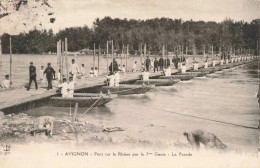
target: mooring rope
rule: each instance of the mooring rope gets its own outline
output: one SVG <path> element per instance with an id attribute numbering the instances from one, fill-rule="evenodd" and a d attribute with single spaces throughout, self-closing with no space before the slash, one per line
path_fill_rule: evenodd
<path id="1" fill-rule="evenodd" d="M 186 116 L 194 118 L 196 118 L 209 121 L 221 123 L 235 126 L 240 127 L 251 129 L 259 129 L 259 125 L 258 127 L 247 126 L 233 123 L 231 123 L 223 121 L 215 120 L 202 117 L 200 117 L 192 115 L 180 113 L 172 111 L 162 109 L 150 107 L 153 109 L 166 112 L 171 113 L 173 113 L 179 115 Z M 150 106 L 144 105 L 148 107 Z"/>

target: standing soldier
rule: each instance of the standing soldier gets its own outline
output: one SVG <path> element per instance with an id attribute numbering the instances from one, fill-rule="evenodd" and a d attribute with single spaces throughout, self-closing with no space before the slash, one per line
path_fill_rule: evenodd
<path id="1" fill-rule="evenodd" d="M 163 70 L 163 66 L 164 62 L 163 64 L 164 61 L 162 57 L 159 59 L 159 64 L 160 70 Z"/>
<path id="2" fill-rule="evenodd" d="M 36 82 L 35 83 L 35 87 L 37 91 L 38 87 L 36 79 L 36 68 L 37 67 L 33 66 L 33 62 L 30 62 L 29 71 L 29 79 L 30 77 L 29 84 L 27 89 L 29 92 L 32 81 Z"/>
<path id="3" fill-rule="evenodd" d="M 158 71 L 158 66 L 159 62 L 158 62 L 157 58 L 155 58 L 154 65 L 154 74 L 157 69 L 157 73 Z"/>
<path id="4" fill-rule="evenodd" d="M 77 64 L 76 64 L 74 59 L 72 59 L 72 63 L 70 69 L 70 74 L 72 75 L 74 83 L 76 84 L 77 73 L 78 75 L 80 72 L 80 70 Z"/>
<path id="5" fill-rule="evenodd" d="M 118 71 L 118 64 L 115 58 L 113 58 L 113 64 L 112 61 L 109 67 L 110 74 L 111 73 L 115 73 L 113 72 Z"/>
<path id="6" fill-rule="evenodd" d="M 136 72 L 137 65 L 137 61 L 135 61 L 133 65 L 133 67 L 132 72 Z"/>
<path id="7" fill-rule="evenodd" d="M 52 89 L 52 81 L 55 77 L 55 72 L 53 68 L 51 67 L 51 63 L 48 63 L 48 67 L 45 69 L 44 74 L 46 73 L 46 77 L 48 82 L 48 86 L 47 90 Z"/>
<path id="8" fill-rule="evenodd" d="M 146 66 L 146 71 L 149 71 L 151 62 L 149 58 L 149 56 L 147 56 L 147 58 L 145 62 Z"/>
<path id="9" fill-rule="evenodd" d="M 167 58 L 164 60 L 164 64 L 165 68 L 168 68 L 170 65 L 170 60 L 171 59 Z"/>
<path id="10" fill-rule="evenodd" d="M 178 56 L 177 55 L 172 59 L 172 63 L 173 62 L 176 69 L 178 69 L 179 62 L 180 60 Z"/>

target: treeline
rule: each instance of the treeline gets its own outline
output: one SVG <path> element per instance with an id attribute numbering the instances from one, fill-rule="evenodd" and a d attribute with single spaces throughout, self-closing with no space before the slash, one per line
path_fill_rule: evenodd
<path id="1" fill-rule="evenodd" d="M 52 30 L 45 30 L 41 31 L 37 30 L 33 30 L 28 33 L 22 33 L 12 37 L 12 49 L 13 53 L 19 53 L 24 54 L 31 53 L 40 54 L 38 53 L 56 52 L 56 42 L 60 39 L 68 38 L 69 51 L 78 51 L 85 48 L 92 49 L 96 43 L 96 49 L 100 45 L 104 52 L 105 50 L 107 41 L 113 40 L 115 51 L 121 51 L 123 46 L 129 45 L 129 50 L 133 53 L 140 50 L 140 44 L 147 44 L 147 52 L 158 53 L 161 51 L 162 45 L 166 45 L 168 51 L 174 51 L 179 46 L 189 47 L 188 48 L 190 52 L 195 44 L 197 53 L 202 52 L 205 46 L 206 52 L 210 52 L 212 44 L 214 47 L 214 51 L 218 51 L 221 46 L 221 51 L 228 51 L 232 48 L 238 50 L 244 49 L 256 53 L 259 45 L 259 29 L 260 19 L 252 20 L 250 23 L 242 21 L 234 21 L 230 19 L 226 19 L 219 23 L 215 22 L 193 21 L 194 20 L 184 21 L 180 19 L 159 18 L 144 20 L 111 19 L 109 16 L 102 19 L 96 19 L 93 24 L 93 27 L 90 28 L 86 26 L 82 27 L 74 27 L 59 31 L 58 33 L 54 34 Z M 1 36 L 3 53 L 9 53 L 9 34 L 4 34 Z"/>

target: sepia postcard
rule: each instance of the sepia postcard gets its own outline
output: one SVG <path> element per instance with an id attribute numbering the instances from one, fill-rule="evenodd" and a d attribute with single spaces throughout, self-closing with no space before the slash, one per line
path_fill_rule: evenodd
<path id="1" fill-rule="evenodd" d="M 260 0 L 0 0 L 0 168 L 57 167 L 90 168 L 139 167 L 159 168 L 163 167 L 178 168 L 259 168 L 259 143 L 260 63 Z"/>

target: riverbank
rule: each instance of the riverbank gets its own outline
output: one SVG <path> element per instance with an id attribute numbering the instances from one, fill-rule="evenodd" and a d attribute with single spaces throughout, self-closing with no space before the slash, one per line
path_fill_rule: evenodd
<path id="1" fill-rule="evenodd" d="M 35 117 L 25 114 L 21 113 L 16 115 L 14 114 L 4 115 L 1 112 L 0 131 L 0 144 L 22 144 L 26 145 L 32 142 L 43 143 L 48 143 L 53 144 L 57 143 L 62 144 L 71 144 L 87 146 L 107 146 L 105 145 L 114 146 L 130 146 L 135 148 L 144 147 L 165 149 L 171 146 L 188 148 L 190 145 L 182 143 L 170 144 L 165 144 L 156 142 L 152 142 L 148 140 L 144 139 L 138 139 L 125 135 L 120 134 L 119 138 L 116 132 L 119 131 L 128 131 L 124 128 L 116 127 L 107 127 L 105 126 L 101 127 L 89 122 L 85 119 L 80 119 L 77 121 L 72 122 L 72 117 L 63 117 L 55 118 L 53 125 L 53 129 L 52 136 L 46 136 L 45 132 L 36 133 L 35 136 L 30 132 L 34 129 L 34 125 Z M 151 124 L 150 127 L 154 127 Z"/>

